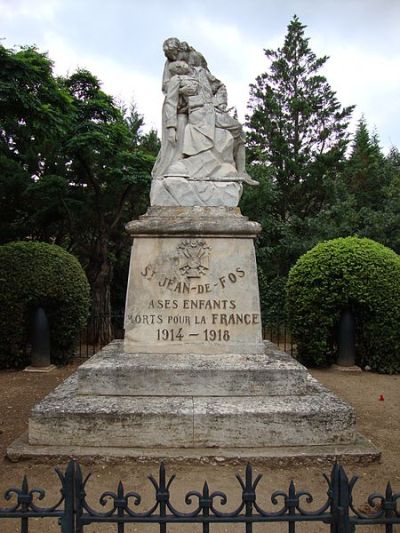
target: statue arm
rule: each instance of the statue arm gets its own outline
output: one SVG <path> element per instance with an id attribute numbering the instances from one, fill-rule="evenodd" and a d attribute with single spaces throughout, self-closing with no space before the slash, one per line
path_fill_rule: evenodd
<path id="1" fill-rule="evenodd" d="M 169 66 L 169 62 L 168 59 L 165 63 L 163 72 L 162 83 L 162 90 L 163 94 L 167 94 L 169 79 L 170 81 Z"/>
<path id="2" fill-rule="evenodd" d="M 221 84 L 218 88 L 214 96 L 215 107 L 221 111 L 225 111 L 227 108 L 228 101 L 227 90 L 225 85 L 221 83 Z"/>
<path id="3" fill-rule="evenodd" d="M 207 78 L 209 83 L 211 87 L 214 98 L 214 105 L 217 109 L 221 111 L 225 111 L 227 107 L 228 103 L 228 99 L 226 86 L 221 81 L 208 71 L 207 72 Z"/>
<path id="4" fill-rule="evenodd" d="M 177 126 L 177 113 L 179 94 L 179 89 L 180 81 L 178 76 L 173 76 L 170 80 L 168 84 L 168 90 L 166 96 L 164 105 L 165 119 L 165 125 L 168 130 L 176 130 Z"/>

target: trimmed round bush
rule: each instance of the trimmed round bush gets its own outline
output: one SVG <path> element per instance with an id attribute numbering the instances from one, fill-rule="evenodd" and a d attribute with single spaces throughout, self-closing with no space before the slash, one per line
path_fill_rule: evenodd
<path id="1" fill-rule="evenodd" d="M 335 362 L 337 355 L 337 332 L 339 320 L 343 311 L 349 309 L 354 313 L 356 325 L 356 344 L 357 364 L 363 367 L 368 365 L 372 370 L 383 373 L 400 373 L 400 256 L 385 246 L 366 238 L 349 237 L 331 240 L 319 244 L 301 257 L 290 271 L 287 287 L 288 308 L 293 337 L 296 343 L 299 360 L 309 366 L 327 366 Z"/>
<path id="2" fill-rule="evenodd" d="M 0 246 L 0 368 L 19 368 L 29 363 L 30 357 L 27 353 L 27 347 L 30 343 L 32 322 L 34 311 L 39 306 L 44 308 L 49 322 L 52 363 L 66 363 L 71 358 L 79 334 L 87 319 L 89 306 L 89 285 L 85 274 L 78 260 L 59 246 L 38 242 L 15 242 Z"/>

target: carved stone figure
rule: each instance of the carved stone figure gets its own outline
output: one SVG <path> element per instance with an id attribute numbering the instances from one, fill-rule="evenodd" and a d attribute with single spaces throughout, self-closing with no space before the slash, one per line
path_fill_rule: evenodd
<path id="1" fill-rule="evenodd" d="M 166 59 L 163 75 L 162 90 L 165 95 L 162 112 L 162 144 L 153 172 L 153 180 L 150 198 L 152 205 L 178 205 L 237 206 L 242 192 L 242 182 L 258 185 L 245 171 L 245 138 L 242 127 L 238 120 L 229 114 L 227 107 L 227 91 L 225 85 L 210 72 L 203 56 L 185 42 L 181 42 L 175 38 L 169 38 L 164 43 L 163 48 Z"/>

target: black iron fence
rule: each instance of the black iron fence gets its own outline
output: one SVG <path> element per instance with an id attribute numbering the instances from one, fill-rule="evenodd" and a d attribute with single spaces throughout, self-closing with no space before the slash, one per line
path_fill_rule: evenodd
<path id="1" fill-rule="evenodd" d="M 264 324 L 262 329 L 263 333 L 263 337 L 265 340 L 269 340 L 278 346 L 282 350 L 288 353 L 295 358 L 296 354 L 296 345 L 292 337 L 289 325 L 285 322 L 278 322 L 280 323 Z"/>
<path id="2" fill-rule="evenodd" d="M 84 359 L 91 357 L 112 339 L 119 339 L 123 338 L 124 332 L 123 326 L 124 314 L 124 310 L 112 314 L 111 317 L 104 315 L 98 315 L 90 316 L 84 329 L 81 333 L 79 342 L 75 354 L 76 357 Z M 291 335 L 289 326 L 285 322 L 262 325 L 263 339 L 269 340 L 278 346 L 279 348 L 293 356 L 296 356 L 296 346 Z M 105 330 L 104 323 L 111 324 L 111 334 L 109 339 L 104 339 L 100 333 Z"/>
<path id="3" fill-rule="evenodd" d="M 313 508 L 313 497 L 308 491 L 297 491 L 294 482 L 290 482 L 287 491 L 277 490 L 271 496 L 272 510 L 266 510 L 257 488 L 262 475 L 255 476 L 250 465 L 245 468 L 244 476 L 236 475 L 241 493 L 239 502 L 234 509 L 224 509 L 230 507 L 227 494 L 219 490 L 211 490 L 206 481 L 201 490 L 189 490 L 178 509 L 171 496 L 170 489 L 175 476 L 168 476 L 164 464 L 160 465 L 157 480 L 151 474 L 148 478 L 154 490 L 154 499 L 147 509 L 142 509 L 142 496 L 136 491 L 126 491 L 121 481 L 114 491 L 108 490 L 99 495 L 99 508 L 95 508 L 88 503 L 87 494 L 89 476 L 84 477 L 77 461 L 70 460 L 65 472 L 56 469 L 60 482 L 60 500 L 50 507 L 41 506 L 39 502 L 47 496 L 43 489 L 29 488 L 28 481 L 25 476 L 20 488 L 9 488 L 5 494 L 5 500 L 11 501 L 9 507 L 0 507 L 0 531 L 8 531 L 4 528 L 6 519 L 19 521 L 21 533 L 29 533 L 30 520 L 34 518 L 50 519 L 58 518 L 57 530 L 66 533 L 83 533 L 89 524 L 108 524 L 107 531 L 125 532 L 126 524 L 154 524 L 154 531 L 167 533 L 169 524 L 199 524 L 203 532 L 211 532 L 214 524 L 242 524 L 245 533 L 252 533 L 254 524 L 281 524 L 290 533 L 295 533 L 297 524 L 304 523 L 325 524 L 331 533 L 354 533 L 358 526 L 371 526 L 371 533 L 377 530 L 372 527 L 382 524 L 386 533 L 393 533 L 395 525 L 400 525 L 399 492 L 394 494 L 389 482 L 384 493 L 373 493 L 367 498 L 370 512 L 360 511 L 353 499 L 353 490 L 358 478 L 354 477 L 349 480 L 342 466 L 335 463 L 329 476 L 324 475 L 327 485 L 326 501 L 318 508 Z M 273 526 L 268 531 L 276 531 Z M 182 531 L 192 531 L 182 527 Z"/>
<path id="4" fill-rule="evenodd" d="M 102 347 L 113 339 L 119 339 L 123 338 L 124 332 L 123 326 L 124 316 L 124 312 L 122 309 L 121 311 L 112 313 L 112 315 L 91 315 L 88 320 L 86 326 L 81 332 L 79 342 L 75 352 L 75 357 L 83 359 L 89 358 L 102 348 Z M 106 337 L 101 333 L 110 330 L 110 335 Z"/>

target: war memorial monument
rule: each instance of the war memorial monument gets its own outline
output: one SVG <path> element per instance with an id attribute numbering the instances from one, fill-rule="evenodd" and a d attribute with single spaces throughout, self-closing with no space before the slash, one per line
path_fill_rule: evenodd
<path id="1" fill-rule="evenodd" d="M 242 216 L 238 205 L 244 186 L 258 185 L 245 171 L 245 140 L 242 126 L 229 110 L 225 85 L 211 73 L 204 56 L 186 43 L 170 37 L 164 44 L 165 64 L 162 80 L 162 90 L 165 96 L 162 110 L 162 144 L 153 172 L 149 208 L 146 214 L 128 224 L 126 229 L 133 238 L 125 315 L 125 337 L 123 341 L 113 341 L 84 364 L 68 379 L 34 408 L 30 416 L 28 436 L 15 441 L 8 451 L 10 458 L 29 456 L 170 457 L 199 459 L 203 457 L 248 458 L 317 457 L 376 457 L 379 451 L 355 432 L 355 415 L 352 408 L 317 382 L 302 365 L 270 343 L 263 341 L 254 241 L 261 230 L 260 225 Z"/>

